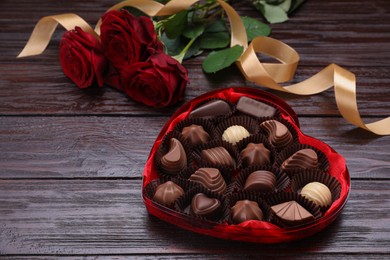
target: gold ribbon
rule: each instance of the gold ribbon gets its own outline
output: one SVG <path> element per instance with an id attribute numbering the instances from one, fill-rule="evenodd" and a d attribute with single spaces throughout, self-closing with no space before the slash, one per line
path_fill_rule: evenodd
<path id="1" fill-rule="evenodd" d="M 310 95 L 320 93 L 334 86 L 336 103 L 341 115 L 352 124 L 379 135 L 390 135 L 390 117 L 371 123 L 365 124 L 362 119 L 358 110 L 356 96 L 356 79 L 354 74 L 335 64 L 331 64 L 313 76 L 299 83 L 288 86 L 283 86 L 278 83 L 290 81 L 294 76 L 299 60 L 299 55 L 294 49 L 282 42 L 269 37 L 257 37 L 248 45 L 245 29 L 241 19 L 235 10 L 228 4 L 221 0 L 216 0 L 227 14 L 231 27 L 231 46 L 240 45 L 244 47 L 244 52 L 236 63 L 246 79 L 259 85 L 280 91 L 301 95 Z M 17 57 L 23 57 L 41 54 L 47 46 L 57 25 L 61 24 L 66 30 L 70 30 L 77 26 L 99 38 L 101 20 L 99 20 L 94 31 L 82 18 L 74 14 L 62 14 L 43 17 L 36 25 L 31 36 L 22 52 Z M 130 0 L 121 2 L 106 11 L 116 10 L 126 6 L 135 7 L 150 16 L 166 16 L 178 13 L 180 11 L 187 9 L 199 0 L 171 0 L 166 5 L 150 0 Z M 270 63 L 262 63 L 255 53 L 264 53 L 280 61 L 278 64 Z"/>

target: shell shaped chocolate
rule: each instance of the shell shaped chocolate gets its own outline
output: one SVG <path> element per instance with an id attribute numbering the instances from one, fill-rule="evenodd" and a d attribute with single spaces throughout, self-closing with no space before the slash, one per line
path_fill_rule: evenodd
<path id="1" fill-rule="evenodd" d="M 201 158 L 206 161 L 212 164 L 213 165 L 219 165 L 227 167 L 234 167 L 234 161 L 230 154 L 229 153 L 224 147 L 220 146 L 208 149 L 202 150 L 201 154 Z"/>
<path id="2" fill-rule="evenodd" d="M 301 195 L 321 207 L 327 207 L 331 205 L 332 201 L 332 196 L 331 192 L 327 186 L 319 182 L 312 182 L 307 184 L 303 187 L 301 191 Z"/>
<path id="3" fill-rule="evenodd" d="M 191 202 L 191 212 L 196 215 L 208 218 L 214 218 L 220 213 L 221 207 L 221 201 L 215 198 L 210 198 L 206 195 L 203 193 L 197 193 L 193 198 Z"/>
<path id="4" fill-rule="evenodd" d="M 267 120 L 260 124 L 260 127 L 266 131 L 267 133 L 268 139 L 271 144 L 275 147 L 279 149 L 283 148 L 292 143 L 293 139 L 292 135 L 286 126 L 280 122 L 276 120 Z"/>
<path id="5" fill-rule="evenodd" d="M 312 149 L 308 148 L 306 149 L 302 149 L 296 152 L 283 162 L 281 166 L 282 169 L 287 170 L 303 169 L 316 168 L 318 167 L 318 156 L 316 152 Z"/>
<path id="6" fill-rule="evenodd" d="M 251 173 L 246 180 L 244 187 L 244 190 L 250 191 L 263 192 L 272 192 L 275 190 L 276 180 L 274 173 L 264 170 L 259 170 Z"/>
<path id="7" fill-rule="evenodd" d="M 264 220 L 264 215 L 257 202 L 248 200 L 241 200 L 236 202 L 234 206 L 231 208 L 232 218 L 233 223 L 238 224 L 248 220 L 257 220 L 261 221 Z"/>
<path id="8" fill-rule="evenodd" d="M 247 129 L 242 126 L 237 125 L 233 125 L 233 126 L 228 127 L 224 132 L 222 136 L 222 140 L 223 140 L 230 143 L 234 145 L 241 140 L 245 138 L 250 136 L 250 134 Z"/>
<path id="9" fill-rule="evenodd" d="M 272 206 L 271 209 L 282 221 L 288 224 L 293 225 L 305 224 L 306 223 L 314 220 L 314 216 L 308 211 L 298 203 L 295 201 L 289 201 L 283 203 Z"/>
<path id="10" fill-rule="evenodd" d="M 175 138 L 171 138 L 169 144 L 169 149 L 167 153 L 161 158 L 161 165 L 164 171 L 168 174 L 175 175 L 187 166 L 187 158 L 186 153 L 183 146 L 180 141 Z"/>
<path id="11" fill-rule="evenodd" d="M 185 127 L 182 130 L 182 134 L 185 139 L 193 146 L 206 143 L 210 140 L 210 135 L 206 132 L 202 126 L 193 124 L 192 125 Z"/>
<path id="12" fill-rule="evenodd" d="M 171 181 L 164 182 L 166 183 L 161 184 L 156 188 L 155 193 L 153 197 L 153 200 L 163 205 L 168 206 L 172 205 L 176 199 L 177 199 L 184 194 L 184 190 L 178 185 Z"/>
<path id="13" fill-rule="evenodd" d="M 251 165 L 266 165 L 270 164 L 271 158 L 270 159 L 271 152 L 265 147 L 263 143 L 256 144 L 254 143 L 250 143 L 240 152 L 240 156 L 244 162 L 250 166 Z"/>
<path id="14" fill-rule="evenodd" d="M 219 169 L 215 168 L 199 168 L 197 171 L 190 176 L 189 180 L 202 184 L 205 187 L 209 189 L 214 192 L 216 192 L 222 194 L 226 191 L 227 185 L 220 172 Z"/>

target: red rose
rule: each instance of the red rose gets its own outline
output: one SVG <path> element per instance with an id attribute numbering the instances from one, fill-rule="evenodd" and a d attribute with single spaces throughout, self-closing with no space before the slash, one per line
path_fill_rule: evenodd
<path id="1" fill-rule="evenodd" d="M 103 74 L 105 70 L 107 62 L 102 50 L 99 40 L 90 34 L 85 32 L 81 28 L 77 27 L 75 29 L 64 33 L 60 43 L 60 63 L 64 73 L 68 77 L 80 88 L 87 88 L 97 82 L 98 86 L 102 87 L 104 82 L 103 79 Z"/>
<path id="2" fill-rule="evenodd" d="M 110 60 L 113 66 L 120 70 L 127 66 L 136 62 L 145 61 L 149 58 L 150 54 L 158 51 L 162 51 L 162 45 L 155 32 L 153 23 L 149 17 L 142 17 L 138 18 L 125 10 L 118 11 L 114 10 L 107 13 L 102 17 L 102 23 L 100 28 L 101 32 L 101 37 L 102 43 L 106 57 Z"/>
<path id="3" fill-rule="evenodd" d="M 136 63 L 129 67 L 121 73 L 122 81 L 126 93 L 134 100 L 150 106 L 159 107 L 163 107 L 174 104 L 181 100 L 188 80 L 187 71 L 178 61 L 162 52 L 153 55 L 145 62 Z"/>

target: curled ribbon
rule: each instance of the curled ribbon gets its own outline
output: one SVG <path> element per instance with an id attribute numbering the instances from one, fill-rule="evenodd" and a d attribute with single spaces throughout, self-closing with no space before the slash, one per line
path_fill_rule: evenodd
<path id="1" fill-rule="evenodd" d="M 293 48 L 278 40 L 268 37 L 255 37 L 248 46 L 245 28 L 239 15 L 229 4 L 221 0 L 217 0 L 228 16 L 231 29 L 231 46 L 240 45 L 244 47 L 244 52 L 236 62 L 237 65 L 247 80 L 268 88 L 284 92 L 301 95 L 310 95 L 320 93 L 334 86 L 336 101 L 340 114 L 353 125 L 360 127 L 378 135 L 390 135 L 390 117 L 371 123 L 365 124 L 362 119 L 358 110 L 356 96 L 356 79 L 353 73 L 335 64 L 331 64 L 313 76 L 299 83 L 288 86 L 283 86 L 278 83 L 290 81 L 294 76 L 299 60 L 299 55 Z M 62 25 L 66 30 L 70 30 L 77 26 L 99 38 L 101 19 L 93 30 L 82 18 L 72 13 L 42 17 L 36 25 L 31 36 L 26 45 L 18 57 L 37 55 L 41 54 L 47 46 L 58 24 Z M 166 5 L 150 0 L 129 0 L 118 3 L 106 11 L 116 10 L 126 6 L 137 8 L 150 16 L 165 16 L 175 14 L 188 8 L 199 0 L 171 0 Z M 263 53 L 275 58 L 281 62 L 277 64 L 269 63 L 262 63 L 255 53 Z"/>

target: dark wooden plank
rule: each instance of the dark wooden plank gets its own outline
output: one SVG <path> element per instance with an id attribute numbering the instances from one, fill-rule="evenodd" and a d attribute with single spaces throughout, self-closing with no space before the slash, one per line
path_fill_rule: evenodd
<path id="1" fill-rule="evenodd" d="M 307 252 L 315 255 L 342 254 L 390 254 L 389 242 L 390 220 L 388 212 L 390 208 L 390 200 L 389 181 L 353 181 L 351 194 L 345 209 L 336 221 L 325 230 L 305 240 L 286 244 L 266 246 L 236 242 L 226 241 L 192 233 L 165 223 L 154 217 L 149 217 L 142 203 L 140 191 L 141 180 L 43 180 L 2 180 L 0 184 L 0 252 L 4 254 L 36 255 L 49 254 L 63 255 L 106 254 L 139 254 L 155 255 L 166 254 L 170 255 L 195 254 L 230 256 L 238 254 L 271 256 L 282 255 L 290 256 Z"/>
<path id="2" fill-rule="evenodd" d="M 151 148 L 160 130 L 168 119 L 168 117 L 27 117 L 0 117 L 0 178 L 78 178 L 101 177 L 140 177 Z M 339 118 L 312 118 L 302 117 L 301 122 L 301 128 L 304 133 L 317 138 L 327 143 L 346 158 L 352 178 L 375 178 L 388 179 L 390 167 L 390 137 L 379 137 L 355 128 Z"/>

